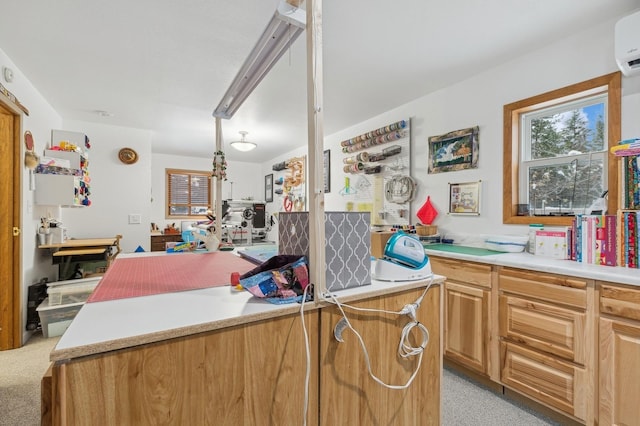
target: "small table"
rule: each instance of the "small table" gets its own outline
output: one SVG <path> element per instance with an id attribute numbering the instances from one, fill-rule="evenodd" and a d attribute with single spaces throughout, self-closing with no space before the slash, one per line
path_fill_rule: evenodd
<path id="1" fill-rule="evenodd" d="M 121 251 L 119 242 L 123 235 L 116 235 L 115 237 L 105 238 L 77 239 L 71 239 L 61 243 L 44 244 L 39 246 L 40 249 L 48 249 L 52 250 L 53 264 L 60 264 L 59 278 L 62 279 L 67 276 L 73 258 L 81 261 L 102 260 L 107 260 L 107 268 L 115 258 Z M 115 246 L 115 252 L 112 250 Z"/>

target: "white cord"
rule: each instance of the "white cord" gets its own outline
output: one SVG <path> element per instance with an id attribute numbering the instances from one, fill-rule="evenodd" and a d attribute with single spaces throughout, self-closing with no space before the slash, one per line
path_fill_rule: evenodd
<path id="1" fill-rule="evenodd" d="M 310 346 L 308 333 L 305 325 L 304 314 L 304 305 L 306 300 L 307 294 L 307 289 L 313 286 L 309 285 L 308 284 L 305 288 L 303 293 L 300 311 L 301 320 L 305 342 L 306 358 L 305 392 L 304 393 L 303 416 L 303 425 L 306 426 L 307 422 L 308 405 L 309 393 L 309 383 L 310 381 L 311 367 Z"/>
<path id="2" fill-rule="evenodd" d="M 397 390 L 407 389 L 415 378 L 421 366 L 423 355 L 429 340 L 429 333 L 427 328 L 417 320 L 416 315 L 417 310 L 433 282 L 434 277 L 432 273 L 428 284 L 419 298 L 412 304 L 405 305 L 402 310 L 396 312 L 383 310 L 364 308 L 360 308 L 341 303 L 333 293 L 328 294 L 331 298 L 326 300 L 335 304 L 341 312 L 347 326 L 356 336 L 362 348 L 368 372 L 372 379 L 381 385 L 390 389 Z M 407 358 L 418 355 L 418 364 L 414 372 L 405 384 L 399 385 L 387 384 L 377 377 L 373 372 L 371 366 L 370 357 L 362 336 L 356 331 L 347 317 L 343 307 L 363 312 L 376 312 L 400 315 L 407 315 L 411 317 L 412 321 L 406 324 L 402 331 L 400 341 L 398 347 L 398 354 L 403 358 Z M 416 326 L 422 333 L 422 342 L 417 348 L 409 344 L 409 337 L 411 332 Z"/>

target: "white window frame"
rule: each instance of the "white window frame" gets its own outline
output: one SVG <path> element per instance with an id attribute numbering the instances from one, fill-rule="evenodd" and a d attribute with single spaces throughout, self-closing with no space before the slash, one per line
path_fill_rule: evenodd
<path id="1" fill-rule="evenodd" d="M 608 94 L 605 92 L 578 99 L 574 101 L 559 103 L 535 110 L 522 113 L 520 116 L 521 144 L 519 175 L 519 204 L 529 204 L 530 194 L 529 172 L 531 167 L 538 167 L 568 164 L 576 160 L 581 163 L 596 161 L 602 161 L 603 166 L 601 178 L 606 189 L 608 185 L 608 157 L 607 152 L 608 130 Z M 531 125 L 532 121 L 539 118 L 583 108 L 597 104 L 604 104 L 604 135 L 605 149 L 586 153 L 565 155 L 538 159 L 532 159 L 531 152 L 532 147 L 531 140 Z M 589 213 L 582 210 L 573 213 Z"/>

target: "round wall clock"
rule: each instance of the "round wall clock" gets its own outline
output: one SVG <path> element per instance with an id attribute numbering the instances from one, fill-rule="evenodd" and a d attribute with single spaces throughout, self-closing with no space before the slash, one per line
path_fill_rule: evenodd
<path id="1" fill-rule="evenodd" d="M 136 151 L 131 148 L 123 148 L 119 151 L 118 156 L 119 160 L 125 164 L 134 164 L 138 159 L 138 155 Z"/>

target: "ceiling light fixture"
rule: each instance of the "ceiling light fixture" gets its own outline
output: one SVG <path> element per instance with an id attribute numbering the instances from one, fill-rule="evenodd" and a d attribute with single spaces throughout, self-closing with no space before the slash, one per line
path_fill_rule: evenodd
<path id="1" fill-rule="evenodd" d="M 254 143 L 249 141 L 244 140 L 248 132 L 244 131 L 240 131 L 241 136 L 241 140 L 231 142 L 230 145 L 235 149 L 243 152 L 247 152 L 252 150 L 256 148 L 258 146 Z"/>
<path id="2" fill-rule="evenodd" d="M 213 116 L 219 118 L 230 119 L 248 96 L 266 75 L 284 53 L 304 30 L 306 22 L 306 12 L 296 6 L 301 2 L 294 0 L 281 0 L 272 18 L 219 104 L 213 112 Z"/>

